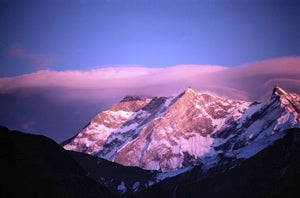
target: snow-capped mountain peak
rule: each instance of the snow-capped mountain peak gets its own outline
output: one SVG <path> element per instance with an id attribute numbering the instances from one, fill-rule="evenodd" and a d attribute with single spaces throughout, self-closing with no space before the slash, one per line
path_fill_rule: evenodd
<path id="1" fill-rule="evenodd" d="M 203 168 L 209 169 L 218 163 L 220 152 L 229 158 L 243 159 L 252 156 L 279 138 L 283 136 L 286 129 L 300 126 L 299 112 L 300 100 L 298 95 L 289 93 L 277 85 L 270 100 L 263 103 L 250 103 L 245 101 L 231 100 L 206 93 L 199 93 L 189 88 L 175 97 L 156 97 L 152 98 L 144 97 L 126 97 L 107 111 L 101 112 L 92 120 L 88 126 L 67 144 L 63 148 L 95 155 L 128 166 L 137 166 L 141 168 L 166 172 L 204 163 Z"/>
<path id="2" fill-rule="evenodd" d="M 274 88 L 273 91 L 273 95 L 279 96 L 284 95 L 288 95 L 288 91 L 287 93 L 283 88 L 281 88 L 278 83 Z"/>
<path id="3" fill-rule="evenodd" d="M 120 102 L 136 101 L 140 101 L 138 100 L 145 101 L 151 99 L 151 97 L 143 96 L 131 95 L 127 95 L 129 96 L 125 96 Z"/>
<path id="4" fill-rule="evenodd" d="M 189 94 L 197 94 L 197 92 L 190 87 L 189 87 L 182 93 Z"/>
<path id="5" fill-rule="evenodd" d="M 278 85 L 274 88 L 272 97 L 279 99 L 281 106 L 287 110 L 288 111 L 294 114 L 294 115 L 297 120 L 297 122 L 300 122 L 300 96 L 296 94 L 290 93 L 286 91 L 281 87 Z"/>

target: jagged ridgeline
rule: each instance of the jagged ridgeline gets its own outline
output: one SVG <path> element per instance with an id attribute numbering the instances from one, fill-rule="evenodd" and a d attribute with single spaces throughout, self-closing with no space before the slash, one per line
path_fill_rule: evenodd
<path id="1" fill-rule="evenodd" d="M 65 150 L 53 141 L 43 136 L 26 134 L 0 127 L 1 165 L 2 169 L 0 191 L 0 197 L 15 197 L 19 196 L 40 197 L 108 197 L 115 196 L 120 197 L 199 197 L 267 197 L 291 197 L 299 195 L 300 168 L 300 134 L 300 96 L 289 92 L 276 85 L 269 100 L 261 103 L 231 100 L 206 93 L 198 93 L 190 88 L 175 97 L 142 97 L 134 96 L 126 97 L 110 109 L 100 113 L 79 133 L 65 142 L 63 146 L 70 151 Z"/>
<path id="2" fill-rule="evenodd" d="M 296 94 L 289 93 L 280 87 L 276 86 L 270 99 L 263 103 L 232 100 L 205 93 L 199 93 L 189 88 L 175 97 L 126 97 L 110 109 L 100 113 L 78 134 L 63 145 L 65 149 L 86 153 L 128 166 L 135 166 L 145 169 L 167 172 L 202 164 L 203 171 L 211 169 L 224 159 L 230 159 L 230 161 L 239 161 L 249 158 L 268 146 L 278 139 L 282 138 L 287 129 L 300 127 L 300 118 L 299 114 L 300 102 L 300 97 Z"/>

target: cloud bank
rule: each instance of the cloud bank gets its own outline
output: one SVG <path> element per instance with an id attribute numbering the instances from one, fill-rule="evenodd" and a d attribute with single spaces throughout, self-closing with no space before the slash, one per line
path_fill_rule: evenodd
<path id="1" fill-rule="evenodd" d="M 33 89 L 34 88 L 45 91 L 49 89 L 61 92 L 61 97 L 72 100 L 84 99 L 89 100 L 96 100 L 103 98 L 107 99 L 119 97 L 126 95 L 147 95 L 156 96 L 177 94 L 189 86 L 198 91 L 212 92 L 219 95 L 234 99 L 253 100 L 259 100 L 265 97 L 265 93 L 271 90 L 277 82 L 292 91 L 299 93 L 300 73 L 300 57 L 288 57 L 253 63 L 233 68 L 228 68 L 220 66 L 183 65 L 165 68 L 125 67 L 114 67 L 104 68 L 87 71 L 40 71 L 35 73 L 14 77 L 0 79 L 0 94 L 11 93 L 17 90 Z M 86 91 L 86 96 L 83 91 Z"/>
<path id="2" fill-rule="evenodd" d="M 80 131 L 83 126 L 95 115 L 100 111 L 105 110 L 125 96 L 130 95 L 164 96 L 177 95 L 189 86 L 200 92 L 210 92 L 228 98 L 252 101 L 256 100 L 260 101 L 269 98 L 276 83 L 278 83 L 288 91 L 300 94 L 300 57 L 287 57 L 252 63 L 232 68 L 220 66 L 190 65 L 183 65 L 164 68 L 126 67 L 114 67 L 102 68 L 86 71 L 40 71 L 35 73 L 14 77 L 4 78 L 0 78 L 0 99 L 1 101 L 0 124 L 21 130 L 26 130 L 30 132 L 41 132 L 53 138 L 58 141 L 62 141 Z"/>

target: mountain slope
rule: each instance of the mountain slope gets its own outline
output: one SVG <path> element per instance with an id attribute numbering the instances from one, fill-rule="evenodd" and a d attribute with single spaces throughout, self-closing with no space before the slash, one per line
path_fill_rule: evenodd
<path id="1" fill-rule="evenodd" d="M 171 100 L 170 104 L 165 105 L 166 110 L 141 130 L 137 138 L 130 142 L 118 151 L 114 160 L 116 162 L 131 166 L 138 166 L 146 169 L 159 170 L 166 172 L 186 167 L 197 163 L 199 157 L 208 151 L 213 140 L 209 135 L 214 131 L 217 123 L 225 119 L 234 112 L 243 111 L 244 105 L 238 107 L 238 104 L 243 104 L 243 102 L 236 101 L 232 101 L 213 96 L 206 94 L 199 94 L 188 88 L 187 90 L 175 98 Z"/>
<path id="2" fill-rule="evenodd" d="M 300 185 L 300 129 L 292 129 L 287 131 L 283 139 L 279 139 L 272 145 L 243 163 L 242 165 L 231 171 L 219 175 L 215 178 L 208 179 L 197 184 L 187 185 L 186 184 L 178 189 L 178 197 L 182 197 L 187 195 L 186 192 L 196 192 L 189 197 L 197 197 L 194 195 L 198 193 L 203 195 L 206 191 L 206 197 L 213 197 L 212 192 L 215 197 L 225 197 L 223 196 L 232 197 L 299 197 L 300 193 L 299 185 Z"/>
<path id="3" fill-rule="evenodd" d="M 107 187 L 112 192 L 117 196 L 129 196 L 134 193 L 138 192 L 147 188 L 153 184 L 158 182 L 156 178 L 159 173 L 155 171 L 150 171 L 141 169 L 137 167 L 128 167 L 103 159 L 97 157 L 82 153 L 71 151 L 67 151 L 77 162 L 85 171 L 86 175 L 101 184 Z"/>
<path id="4" fill-rule="evenodd" d="M 285 91 L 281 87 L 277 86 L 274 89 L 271 99 L 269 101 L 262 103 L 256 103 L 250 106 L 240 119 L 229 127 L 224 130 L 221 130 L 212 135 L 215 139 L 212 145 L 213 151 L 219 154 L 223 154 L 228 157 L 233 157 L 239 159 L 246 159 L 256 154 L 256 153 L 272 144 L 276 140 L 282 138 L 285 134 L 285 130 L 292 128 L 300 128 L 300 115 L 298 109 L 300 106 L 300 97 L 296 94 L 291 94 Z"/>
<path id="5" fill-rule="evenodd" d="M 101 150 L 106 141 L 112 132 L 120 130 L 126 122 L 132 115 L 135 112 L 149 103 L 150 99 L 142 97 L 125 97 L 121 102 L 113 106 L 110 110 L 99 113 L 96 117 L 92 119 L 90 123 L 86 126 L 82 132 L 78 134 L 72 139 L 68 140 L 64 142 L 66 150 L 73 150 L 82 152 L 90 154 L 93 154 L 99 150 Z"/>
<path id="6" fill-rule="evenodd" d="M 103 186 L 98 184 L 94 181 L 85 176 L 83 169 L 72 159 L 66 151 L 53 141 L 43 136 L 33 135 L 23 133 L 15 131 L 10 131 L 4 127 L 0 127 L 0 170 L 1 174 L 0 181 L 0 197 L 40 197 L 111 197 L 113 195 Z"/>
<path id="7" fill-rule="evenodd" d="M 285 129 L 300 127 L 300 118 L 299 114 L 300 98 L 297 94 L 290 94 L 277 85 L 269 101 L 262 103 L 253 103 L 231 100 L 205 93 L 198 93 L 189 88 L 176 97 L 164 97 L 149 99 L 143 98 L 125 99 L 108 111 L 98 114 L 85 129 L 67 143 L 63 148 L 90 154 L 128 166 L 137 166 L 145 169 L 156 170 L 167 172 L 196 165 L 202 164 L 204 171 L 216 166 L 223 158 L 241 160 L 248 158 L 270 145 L 276 140 L 283 137 Z"/>
<path id="8" fill-rule="evenodd" d="M 239 197 L 299 197 L 300 193 L 299 184 L 300 186 L 300 129 L 289 129 L 283 138 L 275 141 L 274 144 L 264 149 L 254 156 L 242 162 L 240 166 L 236 167 L 225 172 L 219 172 L 215 175 L 211 175 L 205 178 L 199 177 L 199 167 L 195 167 L 190 171 L 176 177 L 171 178 L 149 188 L 135 196 L 136 197 L 199 197 L 200 195 L 204 198 Z"/>

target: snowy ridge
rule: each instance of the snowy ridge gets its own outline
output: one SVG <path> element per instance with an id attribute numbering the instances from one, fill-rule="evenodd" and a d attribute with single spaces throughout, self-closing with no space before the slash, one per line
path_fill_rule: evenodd
<path id="1" fill-rule="evenodd" d="M 251 103 L 243 101 L 231 100 L 205 93 L 199 93 L 189 88 L 176 97 L 156 97 L 151 99 L 143 97 L 127 97 L 107 111 L 102 112 L 96 116 L 86 128 L 81 132 L 68 144 L 63 148 L 95 155 L 128 166 L 136 166 L 146 169 L 172 173 L 189 170 L 189 167 L 202 164 L 203 170 L 207 170 L 217 165 L 221 161 L 220 154 L 227 158 L 241 160 L 251 157 L 271 144 L 276 140 L 284 136 L 286 130 L 290 128 L 300 128 L 300 95 L 289 93 L 277 85 L 269 101 L 262 103 Z"/>
<path id="2" fill-rule="evenodd" d="M 78 133 L 76 137 L 72 141 L 70 144 L 64 145 L 64 149 L 71 150 L 82 152 L 89 154 L 93 154 L 99 150 L 101 150 L 111 134 L 115 131 L 121 128 L 126 121 L 131 118 L 132 115 L 136 110 L 141 108 L 151 101 L 150 99 L 143 97 L 132 97 L 126 96 L 121 102 L 115 105 L 109 110 L 100 113 L 92 119 L 90 123 L 86 126 L 82 132 Z M 136 101 L 133 104 L 132 101 Z"/>
<path id="3" fill-rule="evenodd" d="M 157 108 L 155 112 L 150 113 L 142 109 L 134 113 L 132 117 L 131 117 L 125 122 L 123 126 L 116 130 L 111 133 L 101 151 L 98 152 L 97 155 L 109 160 L 113 161 L 115 157 L 115 156 L 119 151 L 120 150 L 137 137 L 142 129 L 151 122 L 157 118 L 161 116 L 161 114 L 165 111 L 172 100 L 172 98 L 167 99 L 167 98 L 158 99 L 156 98 L 149 103 L 149 105 L 153 105 L 154 104 L 159 103 L 160 106 Z"/>

